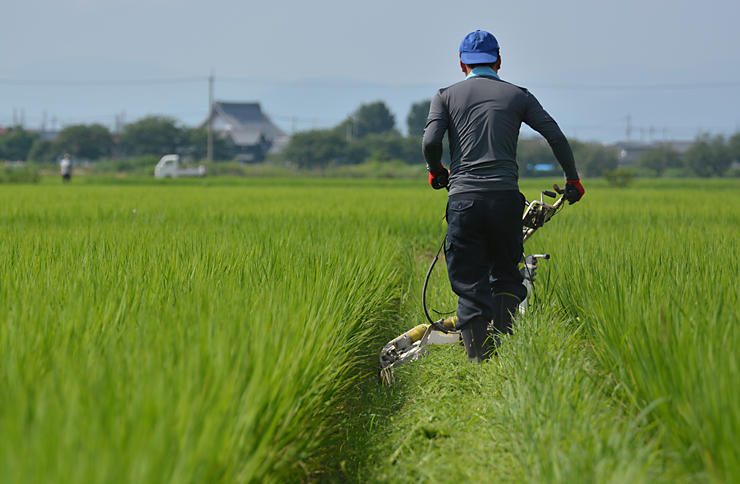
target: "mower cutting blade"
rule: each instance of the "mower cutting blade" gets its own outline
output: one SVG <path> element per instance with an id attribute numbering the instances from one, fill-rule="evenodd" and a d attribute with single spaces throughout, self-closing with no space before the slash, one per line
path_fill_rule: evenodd
<path id="1" fill-rule="evenodd" d="M 396 338 L 384 346 L 379 356 L 380 378 L 384 384 L 389 385 L 393 384 L 393 369 L 408 362 L 417 360 L 426 353 L 427 346 L 434 344 L 447 344 L 461 342 L 461 336 L 459 332 L 454 330 L 456 317 L 438 321 L 437 324 L 451 330 L 447 333 L 437 330 L 430 324 L 419 325 Z"/>

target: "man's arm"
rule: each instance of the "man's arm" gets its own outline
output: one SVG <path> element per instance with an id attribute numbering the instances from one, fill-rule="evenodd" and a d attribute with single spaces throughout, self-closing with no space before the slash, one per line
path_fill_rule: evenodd
<path id="1" fill-rule="evenodd" d="M 532 94 L 528 92 L 528 104 L 525 113 L 524 122 L 533 129 L 541 134 L 548 142 L 554 155 L 565 173 L 567 180 L 578 180 L 579 176 L 577 171 L 573 154 L 567 139 L 555 121 L 542 107 L 538 101 Z"/>
<path id="2" fill-rule="evenodd" d="M 443 153 L 443 139 L 449 123 L 449 117 L 439 90 L 435 95 L 431 103 L 429 114 L 424 132 L 422 147 L 424 156 L 427 166 L 427 170 L 431 173 L 438 173 L 443 167 L 441 161 Z"/>

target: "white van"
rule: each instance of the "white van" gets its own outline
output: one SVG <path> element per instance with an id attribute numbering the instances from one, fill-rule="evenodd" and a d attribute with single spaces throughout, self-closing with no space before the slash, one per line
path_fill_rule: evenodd
<path id="1" fill-rule="evenodd" d="M 164 155 L 157 164 L 154 172 L 155 178 L 161 179 L 162 178 L 195 177 L 202 177 L 206 176 L 206 168 L 203 164 L 196 168 L 179 168 L 179 155 L 176 154 Z"/>

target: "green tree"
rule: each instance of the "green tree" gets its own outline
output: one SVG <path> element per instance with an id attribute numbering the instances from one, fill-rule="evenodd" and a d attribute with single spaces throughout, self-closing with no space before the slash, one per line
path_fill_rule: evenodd
<path id="1" fill-rule="evenodd" d="M 347 123 L 351 123 L 352 138 L 361 138 L 369 134 L 391 132 L 395 130 L 395 120 L 394 116 L 384 102 L 379 101 L 369 104 L 362 104 L 350 117 L 342 126 L 346 126 Z M 338 130 L 342 131 L 341 126 Z"/>
<path id="2" fill-rule="evenodd" d="M 730 158 L 733 160 L 740 162 L 740 132 L 730 137 L 728 141 L 728 146 Z"/>
<path id="3" fill-rule="evenodd" d="M 59 151 L 55 143 L 49 140 L 45 140 L 37 139 L 32 145 L 27 156 L 29 160 L 38 163 L 47 163 L 55 161 L 55 160 L 59 153 Z"/>
<path id="4" fill-rule="evenodd" d="M 549 145 L 544 139 L 536 139 L 519 139 L 517 147 L 517 162 L 519 166 L 519 172 L 522 177 L 553 176 L 562 175 L 562 170 Z"/>
<path id="5" fill-rule="evenodd" d="M 430 108 L 431 100 L 425 100 L 412 104 L 406 120 L 407 121 L 408 135 L 411 136 L 422 136 L 425 128 Z"/>
<path id="6" fill-rule="evenodd" d="M 354 163 L 360 163 L 369 159 L 380 161 L 400 160 L 409 164 L 420 164 L 424 162 L 420 141 L 419 137 L 402 137 L 396 132 L 385 132 L 387 133 L 370 134 L 360 139 L 353 140 L 348 143 L 348 152 L 351 158 Z"/>
<path id="7" fill-rule="evenodd" d="M 30 149 L 37 136 L 21 127 L 16 127 L 5 132 L 0 138 L 0 159 L 21 160 L 26 160 Z"/>
<path id="8" fill-rule="evenodd" d="M 199 128 L 185 129 L 183 132 L 187 147 L 183 150 L 197 159 L 203 159 L 207 157 L 207 140 L 208 136 L 206 128 L 201 127 Z M 233 143 L 229 138 L 225 138 L 215 133 L 213 139 L 213 159 L 219 161 L 232 160 L 235 155 L 235 148 Z"/>
<path id="9" fill-rule="evenodd" d="M 604 171 L 615 171 L 618 166 L 618 153 L 615 148 L 606 146 L 600 143 L 591 142 L 587 143 L 570 140 L 580 177 L 599 177 L 603 175 Z"/>
<path id="10" fill-rule="evenodd" d="M 179 153 L 186 144 L 184 129 L 179 127 L 173 118 L 159 115 L 153 115 L 141 119 L 133 123 L 125 125 L 121 139 L 121 144 L 126 154 L 130 156 L 155 155 L 162 155 L 174 153 Z"/>
<path id="11" fill-rule="evenodd" d="M 723 136 L 719 135 L 712 138 L 707 132 L 698 136 L 692 145 L 684 155 L 684 163 L 690 169 L 699 177 L 708 177 L 714 175 L 722 177 L 732 163 L 732 156 Z"/>
<path id="12" fill-rule="evenodd" d="M 59 152 L 68 153 L 75 157 L 84 159 L 95 160 L 110 155 L 114 144 L 112 136 L 108 128 L 100 124 L 93 124 L 91 125 L 74 125 L 63 128 L 60 132 L 54 144 Z"/>
<path id="13" fill-rule="evenodd" d="M 663 145 L 647 150 L 641 154 L 636 161 L 636 166 L 655 171 L 656 177 L 661 177 L 664 172 L 667 168 L 676 168 L 682 166 L 682 159 L 680 153 L 672 147 L 668 145 Z"/>
<path id="14" fill-rule="evenodd" d="M 347 144 L 346 137 L 337 129 L 331 130 L 313 130 L 294 134 L 281 154 L 284 158 L 302 168 L 312 168 L 325 166 L 331 163 L 338 164 L 348 164 Z"/>
<path id="15" fill-rule="evenodd" d="M 615 170 L 604 170 L 603 177 L 606 179 L 610 186 L 617 188 L 626 188 L 633 180 L 635 176 L 635 173 L 633 169 L 625 167 L 620 167 Z"/>

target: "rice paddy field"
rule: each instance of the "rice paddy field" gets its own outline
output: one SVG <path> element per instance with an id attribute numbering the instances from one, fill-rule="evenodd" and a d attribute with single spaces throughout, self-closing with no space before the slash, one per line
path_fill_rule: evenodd
<path id="1" fill-rule="evenodd" d="M 398 369 L 393 387 L 379 385 L 375 366 L 381 345 L 423 320 L 419 296 L 426 269 L 444 233 L 445 194 L 431 190 L 423 181 L 294 179 L 179 181 L 173 183 L 85 184 L 78 178 L 65 187 L 53 179 L 38 185 L 0 186 L 0 483 L 224 483 L 291 482 L 740 483 L 740 180 L 640 180 L 628 189 L 612 189 L 598 181 L 587 182 L 584 200 L 566 208 L 527 242 L 526 252 L 550 253 L 553 259 L 541 262 L 533 304 L 494 359 L 482 365 L 468 364 L 460 345 L 437 346 L 424 359 Z M 428 300 L 441 312 L 455 309 L 442 263 L 433 277 Z M 521 189 L 530 200 L 553 181 L 525 180 Z"/>

